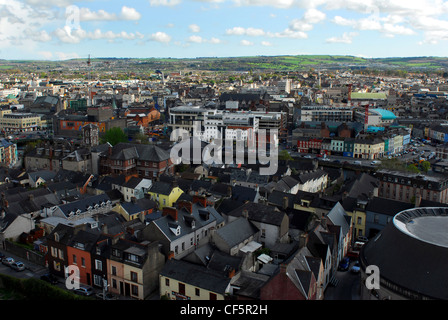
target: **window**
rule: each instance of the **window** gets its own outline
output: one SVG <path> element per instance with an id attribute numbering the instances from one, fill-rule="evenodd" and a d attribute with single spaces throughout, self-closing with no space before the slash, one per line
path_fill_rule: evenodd
<path id="1" fill-rule="evenodd" d="M 82 267 L 86 267 L 85 262 L 85 258 L 81 258 L 81 263 Z"/>
<path id="2" fill-rule="evenodd" d="M 179 285 L 178 290 L 180 294 L 185 295 L 185 284 L 181 283 L 179 283 Z"/>
<path id="3" fill-rule="evenodd" d="M 217 300 L 217 295 L 214 293 L 210 293 L 209 300 Z"/>
<path id="4" fill-rule="evenodd" d="M 196 296 L 200 296 L 200 289 L 199 288 L 195 288 L 195 294 Z"/>
<path id="5" fill-rule="evenodd" d="M 115 266 L 113 266 L 112 265 L 111 270 L 112 275 L 116 276 L 117 274 L 117 270 Z"/>
<path id="6" fill-rule="evenodd" d="M 138 274 L 135 272 L 131 271 L 130 275 L 131 277 L 131 281 L 136 282 L 138 282 Z"/>
<path id="7" fill-rule="evenodd" d="M 73 255 L 73 264 L 77 264 L 77 256 L 75 255 Z"/>
<path id="8" fill-rule="evenodd" d="M 357 219 L 357 224 L 362 224 L 362 219 L 363 218 L 359 217 Z"/>
<path id="9" fill-rule="evenodd" d="M 165 284 L 166 286 L 170 286 L 170 281 L 167 277 L 165 280 Z"/>
<path id="10" fill-rule="evenodd" d="M 131 285 L 132 295 L 134 296 L 138 296 L 139 294 L 138 286 L 134 285 Z"/>
<path id="11" fill-rule="evenodd" d="M 95 260 L 95 266 L 96 270 L 102 271 L 102 261 L 100 260 Z"/>

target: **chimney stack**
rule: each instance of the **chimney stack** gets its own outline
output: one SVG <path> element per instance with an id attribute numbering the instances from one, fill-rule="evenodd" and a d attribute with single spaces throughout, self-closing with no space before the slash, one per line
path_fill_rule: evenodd
<path id="1" fill-rule="evenodd" d="M 189 201 L 183 200 L 179 200 L 177 204 L 177 207 L 180 211 L 183 207 L 184 208 L 188 211 L 188 213 L 192 214 L 193 203 Z"/>
<path id="2" fill-rule="evenodd" d="M 288 204 L 289 200 L 288 197 L 285 196 L 283 199 L 282 205 L 283 209 L 287 209 L 288 208 Z"/>
<path id="3" fill-rule="evenodd" d="M 178 210 L 176 208 L 170 207 L 164 207 L 162 212 L 162 216 L 167 216 L 167 215 L 171 216 L 171 217 L 174 221 L 178 221 Z"/>
<path id="4" fill-rule="evenodd" d="M 206 196 L 194 195 L 193 198 L 193 204 L 196 203 L 200 203 L 204 208 L 207 207 L 207 200 Z"/>

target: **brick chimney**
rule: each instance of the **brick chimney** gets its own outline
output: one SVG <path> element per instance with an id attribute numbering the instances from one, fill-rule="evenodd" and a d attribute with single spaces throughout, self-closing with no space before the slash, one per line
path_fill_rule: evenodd
<path id="1" fill-rule="evenodd" d="M 204 196 L 194 195 L 193 198 L 193 204 L 196 203 L 200 203 L 204 208 L 207 207 L 207 200 L 206 196 Z"/>
<path id="2" fill-rule="evenodd" d="M 167 260 L 170 260 L 174 258 L 174 253 L 175 252 L 171 251 L 167 254 Z"/>
<path id="3" fill-rule="evenodd" d="M 191 214 L 192 214 L 193 203 L 189 201 L 184 200 L 178 201 L 177 206 L 180 211 L 183 207 L 184 208 Z"/>
<path id="4" fill-rule="evenodd" d="M 171 217 L 174 221 L 178 221 L 178 210 L 176 208 L 170 207 L 164 207 L 162 212 L 162 216 L 167 216 L 167 215 L 171 216 Z"/>

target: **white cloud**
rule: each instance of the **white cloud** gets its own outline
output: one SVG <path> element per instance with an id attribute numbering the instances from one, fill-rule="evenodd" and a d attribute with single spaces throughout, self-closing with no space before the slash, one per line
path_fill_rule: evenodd
<path id="1" fill-rule="evenodd" d="M 188 26 L 190 27 L 189 28 L 190 32 L 192 32 L 196 33 L 200 32 L 200 27 L 196 24 L 192 24 Z"/>
<path id="2" fill-rule="evenodd" d="M 181 3 L 181 0 L 150 0 L 149 2 L 151 6 L 175 6 Z"/>
<path id="3" fill-rule="evenodd" d="M 274 45 L 270 42 L 266 41 L 262 41 L 261 44 L 263 46 L 271 46 Z"/>
<path id="4" fill-rule="evenodd" d="M 123 6 L 121 10 L 121 12 L 120 17 L 124 20 L 132 20 L 132 21 L 141 19 L 141 15 L 135 8 L 131 8 L 126 6 Z"/>
<path id="5" fill-rule="evenodd" d="M 119 15 L 112 13 L 107 12 L 101 9 L 97 11 L 92 11 L 88 8 L 83 7 L 79 9 L 79 13 L 80 21 L 104 21 L 127 20 L 139 20 L 141 17 L 141 15 L 136 9 L 124 6 L 123 6 Z"/>
<path id="6" fill-rule="evenodd" d="M 282 8 L 284 9 L 289 8 L 293 6 L 295 2 L 294 0 L 233 0 L 234 3 L 239 6 L 269 6 L 278 8 Z"/>
<path id="7" fill-rule="evenodd" d="M 246 40 L 241 40 L 240 43 L 242 46 L 253 46 L 254 44 L 253 42 Z"/>
<path id="8" fill-rule="evenodd" d="M 369 30 L 378 31 L 384 34 L 389 37 L 393 37 L 395 35 L 415 35 L 416 33 L 414 30 L 401 24 L 397 24 L 397 22 L 404 22 L 403 18 L 395 16 L 391 16 L 381 17 L 375 15 L 371 15 L 365 18 L 361 18 L 357 20 L 353 19 L 347 19 L 340 16 L 335 16 L 332 20 L 332 22 L 338 25 L 345 26 L 349 26 L 358 31 L 362 31 Z"/>
<path id="9" fill-rule="evenodd" d="M 190 42 L 198 43 L 202 43 L 205 42 L 205 38 L 204 40 L 201 36 L 195 35 L 193 35 L 188 38 L 189 43 Z"/>
<path id="10" fill-rule="evenodd" d="M 314 8 L 311 8 L 306 11 L 303 17 L 303 20 L 307 23 L 311 24 L 315 24 L 325 20 L 326 16 L 326 14 L 325 13 Z"/>
<path id="11" fill-rule="evenodd" d="M 170 42 L 172 38 L 167 34 L 163 32 L 160 31 L 152 34 L 151 33 L 150 40 L 159 42 L 164 43 L 168 43 Z"/>
<path id="12" fill-rule="evenodd" d="M 138 32 L 134 33 L 130 33 L 123 31 L 116 33 L 112 31 L 108 31 L 104 32 L 99 29 L 93 30 L 95 31 L 88 32 L 80 28 L 76 29 L 71 29 L 67 26 L 63 28 L 59 28 L 54 31 L 54 35 L 63 43 L 70 43 L 75 44 L 79 43 L 84 40 L 130 40 L 143 39 L 144 35 Z"/>
<path id="13" fill-rule="evenodd" d="M 326 39 L 326 42 L 329 43 L 340 43 L 351 44 L 352 42 L 353 37 L 357 36 L 359 34 L 356 32 L 344 32 L 342 36 L 340 37 L 334 37 Z"/>
<path id="14" fill-rule="evenodd" d="M 241 36 L 239 35 L 254 36 L 262 36 L 266 35 L 266 33 L 263 29 L 257 28 L 248 27 L 250 28 L 237 27 L 234 27 L 231 29 L 227 29 L 226 32 L 227 35 L 234 35 Z"/>
<path id="15" fill-rule="evenodd" d="M 209 43 L 214 44 L 219 44 L 223 42 L 219 39 L 214 37 L 213 37 L 209 40 Z"/>

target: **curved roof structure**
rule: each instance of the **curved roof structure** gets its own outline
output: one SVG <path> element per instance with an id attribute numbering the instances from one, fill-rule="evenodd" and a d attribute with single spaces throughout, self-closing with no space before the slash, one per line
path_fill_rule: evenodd
<path id="1" fill-rule="evenodd" d="M 364 246 L 360 255 L 360 259 L 363 266 L 374 265 L 378 266 L 380 273 L 381 283 L 390 289 L 410 299 L 448 299 L 448 274 L 446 270 L 448 266 L 448 239 L 446 231 L 448 227 L 448 208 L 415 208 L 399 212 L 394 218 L 379 234 Z"/>
<path id="2" fill-rule="evenodd" d="M 397 118 L 395 114 L 392 112 L 384 109 L 378 108 L 374 109 L 372 109 L 369 111 L 374 112 L 380 114 L 380 115 L 382 118 L 382 120 L 393 120 Z"/>

